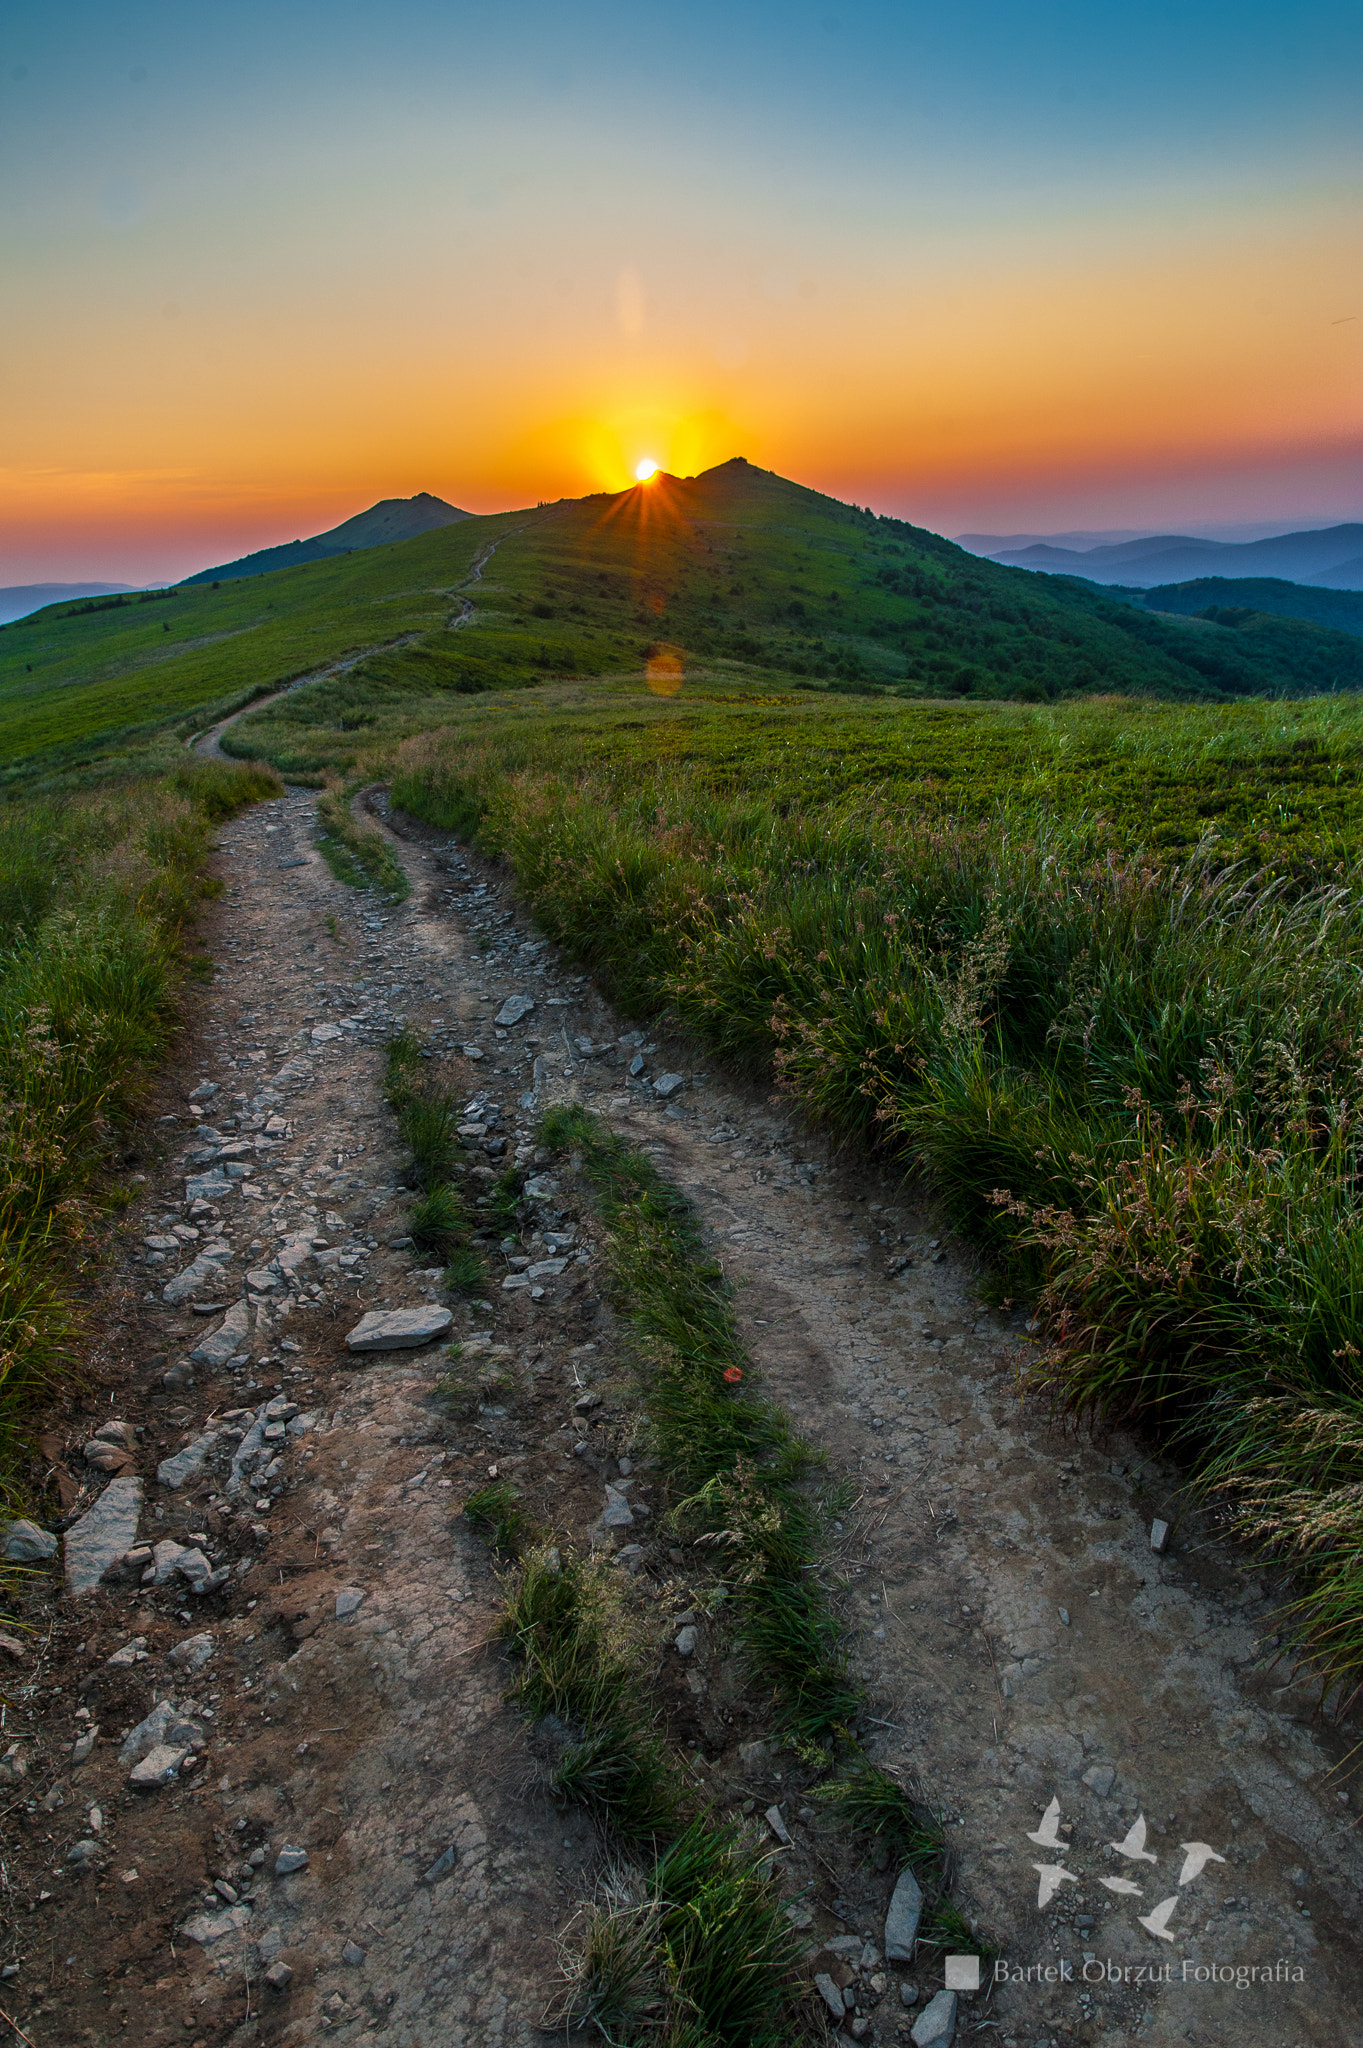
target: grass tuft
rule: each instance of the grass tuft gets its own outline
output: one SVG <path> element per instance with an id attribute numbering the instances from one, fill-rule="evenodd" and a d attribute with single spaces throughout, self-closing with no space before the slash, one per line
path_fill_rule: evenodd
<path id="1" fill-rule="evenodd" d="M 487 1266 L 481 1254 L 471 1245 L 461 1245 L 452 1249 L 448 1254 L 444 1278 L 445 1284 L 451 1291 L 467 1296 L 476 1293 L 486 1285 L 488 1276 Z"/>
<path id="2" fill-rule="evenodd" d="M 468 1215 L 458 1191 L 447 1184 L 437 1184 L 429 1189 L 413 1206 L 409 1219 L 410 1232 L 418 1249 L 435 1254 L 454 1263 L 469 1225 Z"/>
<path id="3" fill-rule="evenodd" d="M 516 1489 L 506 1482 L 494 1482 L 471 1494 L 464 1503 L 463 1514 L 470 1524 L 488 1543 L 492 1549 L 502 1555 L 516 1555 L 532 1532 L 532 1526 L 521 1505 L 521 1498 Z"/>

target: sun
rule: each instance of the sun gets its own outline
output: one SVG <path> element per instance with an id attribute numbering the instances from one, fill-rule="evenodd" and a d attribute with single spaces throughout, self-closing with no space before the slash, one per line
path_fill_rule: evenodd
<path id="1" fill-rule="evenodd" d="M 644 457 L 636 466 L 635 474 L 638 481 L 645 482 L 651 479 L 658 472 L 659 464 L 651 458 Z"/>

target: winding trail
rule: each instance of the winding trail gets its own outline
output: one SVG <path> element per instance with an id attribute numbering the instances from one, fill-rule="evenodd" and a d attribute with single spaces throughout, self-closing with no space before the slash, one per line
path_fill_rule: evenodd
<path id="1" fill-rule="evenodd" d="M 545 1759 L 505 1696 L 497 1571 L 456 1510 L 489 1477 L 510 1477 L 541 1522 L 600 1549 L 603 1488 L 630 1460 L 642 1676 L 717 1802 L 738 1816 L 778 1808 L 790 1840 L 778 1865 L 808 1964 L 852 1998 L 853 2038 L 898 2045 L 941 1978 L 940 1960 L 886 1967 L 878 1947 L 894 1870 L 874 1867 L 803 1795 L 803 1767 L 770 1747 L 720 1626 L 701 1614 L 693 1655 L 673 1649 L 693 1566 L 648 1516 L 662 1489 L 631 1401 L 597 1226 L 570 1169 L 534 1155 L 541 1104 L 568 1092 L 639 1144 L 686 1190 L 736 1292 L 742 1332 L 767 1385 L 847 1489 L 832 1561 L 869 1704 L 859 1732 L 880 1763 L 920 1777 L 946 1818 L 963 1910 L 998 1944 L 1002 1981 L 961 2005 L 957 2039 L 1006 2048 L 1363 2048 L 1357 1949 L 1363 1878 L 1354 1721 L 1329 1722 L 1307 1675 L 1272 1659 L 1274 1585 L 1245 1565 L 1138 1441 L 1068 1435 L 1016 1399 L 1023 1322 L 984 1305 L 982 1271 L 915 1197 L 857 1160 L 830 1158 L 783 1099 L 724 1077 L 684 1042 L 628 1028 L 525 918 L 504 869 L 369 800 L 413 886 L 396 909 L 339 884 L 315 851 L 315 797 L 297 789 L 220 829 L 221 898 L 204 916 L 217 979 L 194 997 L 182 1052 L 150 1110 L 146 1184 L 110 1236 L 83 1401 L 43 1442 L 88 1509 L 103 1483 L 81 1460 L 97 1421 L 127 1419 L 145 1495 L 140 1540 L 199 1547 L 222 1582 L 196 1594 L 167 1552 L 122 1568 L 93 1593 L 52 1592 L 37 1649 L 8 1685 L 6 1738 L 28 1774 L 8 1811 L 23 1823 L 4 1860 L 8 2011 L 36 2048 L 120 2039 L 232 2048 L 372 2035 L 396 2048 L 532 2048 L 556 1974 L 556 1941 L 609 1866 L 609 1844 L 540 1791 Z M 544 1175 L 518 1242 L 483 1214 L 487 1286 L 448 1308 L 476 1389 L 450 1393 L 446 1345 L 363 1355 L 344 1338 L 368 1310 L 442 1307 L 442 1277 L 411 1244 L 404 1155 L 383 1100 L 384 1045 L 404 1026 L 425 1040 L 463 1090 L 483 1204 L 508 1159 Z M 181 1720 L 194 1759 L 152 1793 L 130 1789 L 123 1746 L 158 1701 Z M 528 1279 L 550 1233 L 567 1241 L 562 1272 Z M 534 1002 L 515 1030 L 494 1021 L 509 994 Z M 179 1483 L 157 1475 L 181 1451 L 192 1455 Z M 820 2040 L 823 2007 L 811 1989 L 808 2040 Z M 1150 1549 L 1153 1519 L 1173 1525 L 1166 1549 Z"/>
<path id="2" fill-rule="evenodd" d="M 349 671 L 369 657 L 411 644 L 423 637 L 414 631 L 362 649 L 292 680 L 269 694 L 252 700 L 199 734 L 191 735 L 185 742 L 187 749 L 206 759 L 228 759 L 221 746 L 222 735 L 242 717 L 262 710 L 305 686 Z M 481 582 L 484 568 L 503 540 L 511 536 L 504 534 L 488 546 L 472 565 L 466 582 Z M 447 630 L 456 631 L 468 624 L 474 614 L 472 597 L 460 597 L 460 614 L 449 622 Z"/>

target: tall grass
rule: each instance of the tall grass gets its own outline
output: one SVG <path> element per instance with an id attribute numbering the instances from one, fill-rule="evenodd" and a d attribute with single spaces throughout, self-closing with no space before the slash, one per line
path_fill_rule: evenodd
<path id="1" fill-rule="evenodd" d="M 475 819 L 482 843 L 509 856 L 542 926 L 594 970 L 624 1008 L 643 1015 L 664 1004 L 702 1040 L 746 1068 L 773 1074 L 833 1135 L 872 1144 L 929 1179 L 955 1222 L 992 1248 L 1004 1287 L 1037 1289 L 1049 1341 L 1032 1383 L 1075 1414 L 1134 1420 L 1177 1448 L 1258 1549 L 1291 1562 L 1299 1585 L 1298 1621 L 1327 1675 L 1363 1674 L 1363 1575 L 1356 1443 L 1363 1416 L 1363 1238 L 1359 1146 L 1363 1093 L 1363 904 L 1350 870 L 1268 876 L 1204 848 L 1174 863 L 1143 852 L 1133 825 L 1120 837 L 1096 819 L 917 820 L 865 790 L 852 799 L 771 802 L 735 758 L 724 770 L 640 762 L 566 763 L 554 740 L 530 729 L 461 753 L 441 741 L 409 748 L 394 794 L 417 813 Z M 1322 1459 L 1320 1429 L 1338 1448 Z"/>
<path id="2" fill-rule="evenodd" d="M 26 1407 L 75 1367 L 78 1324 L 72 1305 L 71 1267 L 103 1202 L 115 1193 L 108 1172 L 117 1143 L 176 1024 L 178 990 L 193 961 L 193 922 L 200 903 L 214 888 L 204 873 L 213 824 L 247 803 L 281 792 L 273 772 L 194 761 L 164 777 L 140 780 L 61 803 L 15 801 L 0 809 L 0 1484 L 14 1472 Z"/>

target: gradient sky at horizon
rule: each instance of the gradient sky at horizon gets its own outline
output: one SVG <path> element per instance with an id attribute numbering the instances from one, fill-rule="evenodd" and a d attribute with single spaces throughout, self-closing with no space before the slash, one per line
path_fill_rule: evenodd
<path id="1" fill-rule="evenodd" d="M 479 512 L 625 483 L 644 455 L 684 474 L 734 455 L 946 532 L 1311 523 L 1363 516 L 1363 303 L 1359 227 L 1363 12 L 1340 1 L 1114 4 L 811 4 L 469 4 L 133 0 L 121 7 L 19 0 L 0 23 L 0 420 L 0 585 L 50 578 L 165 578 L 333 524 L 379 497 L 428 489 Z"/>

